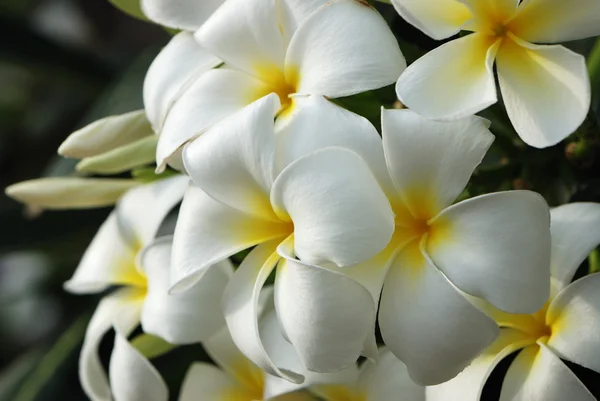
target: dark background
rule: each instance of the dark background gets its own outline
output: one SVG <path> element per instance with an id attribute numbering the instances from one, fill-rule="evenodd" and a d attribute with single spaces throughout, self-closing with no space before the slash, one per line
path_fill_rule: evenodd
<path id="1" fill-rule="evenodd" d="M 105 0 L 2 0 L 0 7 L 0 188 L 30 178 L 72 174 L 75 162 L 58 158 L 55 151 L 69 133 L 100 117 L 142 108 L 142 84 L 146 68 L 171 35 L 162 28 L 127 16 Z M 0 400 L 23 401 L 84 400 L 77 376 L 77 358 L 86 325 L 99 298 L 92 296 L 74 296 L 62 291 L 62 283 L 71 276 L 81 255 L 110 209 L 80 211 L 46 212 L 37 216 L 2 194 L 0 198 Z M 600 201 L 597 107 L 595 100 L 590 117 L 582 129 L 563 143 L 546 150 L 527 148 L 517 138 L 499 105 L 483 113 L 495 123 L 492 128 L 497 139 L 484 166 L 475 175 L 466 196 L 504 189 L 527 188 L 540 192 L 554 205 L 572 200 Z M 400 20 L 389 6 L 378 5 L 399 39 L 409 62 L 438 44 Z M 155 363 L 170 385 L 173 399 L 188 364 L 193 360 L 205 357 L 200 346 L 182 348 L 157 359 Z M 380 103 L 391 106 L 395 97 L 392 87 L 340 101 L 343 105 L 377 122 Z M 508 365 L 504 363 L 496 370 L 485 391 L 484 400 L 497 400 L 499 384 Z M 574 369 L 596 394 L 600 394 L 598 376 L 574 365 Z M 594 44 L 593 39 L 569 44 L 575 50 L 587 54 Z M 109 334 L 103 346 L 103 357 L 108 358 L 111 339 Z"/>

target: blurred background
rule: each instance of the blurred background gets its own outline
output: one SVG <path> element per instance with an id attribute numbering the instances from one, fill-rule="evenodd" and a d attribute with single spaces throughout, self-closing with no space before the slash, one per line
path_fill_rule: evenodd
<path id="1" fill-rule="evenodd" d="M 171 36 L 162 28 L 126 15 L 106 0 L 3 0 L 0 4 L 0 187 L 42 176 L 73 175 L 75 162 L 59 158 L 55 151 L 68 134 L 101 117 L 142 108 L 142 85 L 145 73 L 153 58 Z M 85 400 L 77 375 L 77 359 L 86 325 L 100 297 L 70 295 L 63 291 L 62 285 L 72 274 L 83 252 L 110 209 L 39 213 L 9 199 L 2 193 L 0 197 L 0 400 L 20 401 Z M 546 150 L 527 148 L 517 138 L 500 105 L 484 113 L 495 124 L 491 127 L 498 138 L 485 165 L 476 174 L 465 195 L 470 196 L 495 190 L 528 188 L 540 192 L 554 205 L 573 200 L 600 201 L 600 174 L 598 158 L 598 103 L 596 98 L 590 117 L 582 129 L 562 144 Z M 200 346 L 180 348 L 154 361 L 171 387 L 172 399 L 176 399 L 178 386 L 189 361 L 206 358 Z M 401 21 L 389 6 L 378 5 L 393 28 L 409 61 L 438 44 Z M 338 101 L 345 106 L 377 122 L 380 104 L 391 106 L 396 98 L 392 87 Z M 581 368 L 573 367 L 588 386 L 599 395 L 600 378 Z M 502 366 L 486 390 L 485 400 L 497 400 L 497 385 L 502 377 Z M 594 39 L 569 44 L 576 50 L 587 55 L 594 45 Z M 103 348 L 103 358 L 108 357 L 112 340 L 108 335 Z M 591 69 L 598 68 L 599 60 L 590 59 Z M 598 268 L 585 264 L 581 273 Z M 593 79 L 595 95 L 600 87 Z"/>

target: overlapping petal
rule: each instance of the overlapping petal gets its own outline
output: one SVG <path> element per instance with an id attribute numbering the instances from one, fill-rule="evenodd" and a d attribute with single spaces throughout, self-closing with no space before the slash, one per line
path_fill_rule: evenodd
<path id="1" fill-rule="evenodd" d="M 426 391 L 428 401 L 480 401 L 483 388 L 488 378 L 497 364 L 514 352 L 527 346 L 534 344 L 535 339 L 528 335 L 516 330 L 505 328 L 500 330 L 500 333 L 496 340 L 462 372 L 455 378 L 445 383 L 435 386 L 428 387 Z"/>
<path id="2" fill-rule="evenodd" d="M 103 337 L 113 326 L 117 326 L 125 333 L 129 333 L 139 322 L 143 298 L 138 290 L 122 289 L 101 300 L 87 328 L 79 360 L 79 376 L 81 384 L 86 394 L 92 399 L 111 400 L 111 391 L 107 376 L 100 360 L 98 348 Z"/>
<path id="3" fill-rule="evenodd" d="M 303 94 L 320 94 L 332 98 L 346 96 L 389 85 L 396 81 L 406 66 L 406 63 L 395 38 L 383 18 L 373 9 L 362 1 L 346 0 L 333 0 L 320 7 L 301 24 L 291 40 L 285 62 L 285 75 L 288 82 L 297 81 L 297 92 Z"/>
<path id="4" fill-rule="evenodd" d="M 494 340 L 499 331 L 495 322 L 469 303 L 465 298 L 431 262 L 413 244 L 398 255 L 388 274 L 383 290 L 379 313 L 379 322 L 383 339 L 390 350 L 407 365 L 410 376 L 416 383 L 424 385 L 435 385 L 451 379 L 459 373 Z"/>
<path id="5" fill-rule="evenodd" d="M 393 188 L 385 162 L 381 138 L 372 124 L 366 119 L 339 106 L 319 95 L 301 96 L 294 99 L 295 103 L 294 111 L 287 124 L 278 127 L 276 137 L 277 145 L 276 162 L 278 171 L 282 170 L 293 161 L 314 151 L 328 147 L 338 146 L 346 148 L 355 152 L 367 163 L 388 196 L 393 195 Z"/>
<path id="6" fill-rule="evenodd" d="M 156 132 L 160 132 L 165 118 L 171 107 L 183 92 L 203 73 L 219 65 L 222 61 L 201 47 L 195 40 L 192 34 L 188 32 L 181 32 L 174 37 L 157 56 L 148 70 L 144 82 L 144 106 L 148 119 Z"/>
<path id="7" fill-rule="evenodd" d="M 462 192 L 475 169 L 480 163 L 494 139 L 493 135 L 488 131 L 489 121 L 475 116 L 449 122 L 439 122 L 425 119 L 411 110 L 382 110 L 382 121 L 383 141 L 387 164 L 398 193 L 412 214 L 426 218 L 434 215 L 451 204 Z"/>
<path id="8" fill-rule="evenodd" d="M 416 384 L 409 378 L 407 367 L 386 348 L 382 348 L 379 353 L 379 363 L 375 364 L 369 361 L 365 362 L 361 368 L 360 379 L 360 386 L 366 396 L 366 400 L 387 401 L 397 401 L 399 393 L 408 401 L 425 401 L 425 388 Z"/>
<path id="9" fill-rule="evenodd" d="M 123 238 L 133 248 L 139 250 L 143 246 L 149 244 L 154 238 L 161 224 L 169 213 L 182 199 L 189 182 L 189 178 L 183 175 L 179 175 L 135 188 L 125 194 L 116 207 L 117 219 Z"/>
<path id="10" fill-rule="evenodd" d="M 274 69 L 283 72 L 286 49 L 287 44 L 283 38 L 281 25 L 286 21 L 278 16 L 279 0 L 227 0 L 196 33 L 195 37 L 201 45 L 225 61 L 226 63 L 258 78 L 269 81 L 268 70 Z"/>
<path id="11" fill-rule="evenodd" d="M 364 161 L 354 152 L 341 148 L 327 148 L 312 153 L 297 160 L 284 169 L 274 182 L 270 200 L 279 216 L 294 221 L 294 253 L 304 262 L 311 264 L 333 263 L 338 266 L 346 266 L 366 261 L 384 249 L 391 237 L 394 230 L 393 215 L 390 205 L 377 181 Z"/>
<path id="12" fill-rule="evenodd" d="M 547 345 L 561 357 L 600 373 L 600 339 L 598 335 L 600 328 L 600 274 L 595 274 L 583 278 L 566 287 L 553 301 L 548 309 L 546 323 L 553 329 Z"/>
<path id="13" fill-rule="evenodd" d="M 282 328 L 308 370 L 319 372 L 333 372 L 341 370 L 354 364 L 362 352 L 365 341 L 373 331 L 376 311 L 376 304 L 367 290 L 354 280 L 340 273 L 321 267 L 300 262 L 293 257 L 289 243 L 279 247 L 278 252 L 286 258 L 278 268 L 275 286 L 275 304 Z"/>
<path id="14" fill-rule="evenodd" d="M 184 292 L 177 294 L 169 294 L 169 276 L 171 257 L 172 237 L 164 237 L 153 242 L 150 246 L 146 247 L 140 257 L 141 267 L 147 278 L 147 291 L 141 317 L 142 327 L 146 333 L 157 335 L 172 344 L 183 344 L 200 342 L 208 338 L 222 328 L 225 324 L 219 304 L 225 287 L 233 271 L 233 267 L 228 260 L 221 261 L 208 270 L 203 279 Z"/>
<path id="15" fill-rule="evenodd" d="M 214 12 L 225 0 L 204 0 L 200 1 L 178 0 L 140 0 L 141 6 L 144 13 L 148 18 L 157 23 L 168 27 L 190 31 L 194 31 L 200 27 Z"/>
<path id="16" fill-rule="evenodd" d="M 168 401 L 168 388 L 161 375 L 146 357 L 145 357 L 129 343 L 124 333 L 121 333 L 119 329 L 116 329 L 115 342 L 109 366 L 111 390 L 115 401 Z"/>
<path id="17" fill-rule="evenodd" d="M 489 106 L 497 101 L 496 89 L 493 72 L 493 64 L 500 42 L 483 34 L 475 33 L 449 42 L 430 52 L 409 66 L 400 77 L 396 86 L 396 92 L 402 103 L 425 117 L 439 119 L 455 119 L 469 116 Z"/>
<path id="18" fill-rule="evenodd" d="M 562 42 L 586 38 L 599 35 L 600 29 L 598 22 L 600 18 L 600 4 L 593 0 L 571 0 L 567 2 L 559 0 L 526 0 L 520 7 L 519 14 L 510 22 L 509 29 L 523 39 L 531 42 L 548 43 Z"/>
<path id="19" fill-rule="evenodd" d="M 521 138 L 529 145 L 540 148 L 554 145 L 576 130 L 586 117 L 590 104 L 591 89 L 584 57 L 562 46 L 541 46 L 530 44 L 511 35 L 509 39 L 504 40 L 497 56 L 497 67 L 500 86 L 506 109 L 513 125 Z"/>
<path id="20" fill-rule="evenodd" d="M 127 243 L 119 227 L 117 215 L 114 211 L 101 226 L 98 232 L 86 250 L 73 276 L 63 285 L 69 292 L 82 294 L 87 293 L 100 292 L 112 285 L 140 285 L 144 282 L 135 265 L 136 250 Z"/>
<path id="21" fill-rule="evenodd" d="M 273 93 L 256 101 L 235 114 L 216 124 L 203 135 L 185 147 L 183 157 L 186 169 L 195 184 L 216 200 L 246 213 L 270 220 L 278 220 L 269 202 L 269 194 L 274 178 L 275 136 L 273 121 L 280 106 L 279 98 Z"/>
<path id="22" fill-rule="evenodd" d="M 206 131 L 211 125 L 230 115 L 235 113 L 262 96 L 266 91 L 264 83 L 242 72 L 226 68 L 219 68 L 208 71 L 195 80 L 173 105 L 164 123 L 157 148 L 157 162 L 159 169 L 163 168 L 168 159 L 185 143 Z"/>
<path id="23" fill-rule="evenodd" d="M 541 344 L 537 346 L 531 346 L 522 351 L 511 364 L 504 380 L 501 392 L 500 401 L 563 401 L 569 399 L 585 401 L 592 401 L 596 398 L 591 394 L 570 369 L 545 345 Z"/>
<path id="24" fill-rule="evenodd" d="M 595 203 L 572 203 L 555 208 L 551 210 L 551 236 L 552 240 L 551 259 L 551 276 L 554 294 L 559 290 L 567 286 L 572 280 L 579 266 L 596 246 L 600 243 L 600 205 Z"/>
<path id="25" fill-rule="evenodd" d="M 230 281 L 223 296 L 223 308 L 228 327 L 234 342 L 247 358 L 266 372 L 273 375 L 285 378 L 293 382 L 300 383 L 304 380 L 304 377 L 296 373 L 276 366 L 264 348 L 260 334 L 259 321 L 259 298 L 262 287 L 280 259 L 275 250 L 281 241 L 277 239 L 264 243 L 255 248 L 244 260 Z"/>
<path id="26" fill-rule="evenodd" d="M 428 242 L 427 252 L 436 264 L 458 288 L 470 294 L 485 299 L 502 310 L 513 313 L 533 313 L 542 307 L 549 297 L 550 218 L 547 204 L 540 195 L 527 191 L 511 191 L 489 194 L 463 201 L 444 210 L 433 222 L 433 233 Z"/>
<path id="27" fill-rule="evenodd" d="M 459 32 L 464 24 L 471 19 L 472 15 L 469 9 L 462 2 L 455 0 L 391 0 L 394 7 L 403 18 L 432 38 L 439 40 L 449 37 Z"/>
<path id="28" fill-rule="evenodd" d="M 275 238 L 284 238 L 292 232 L 288 225 L 261 219 L 225 205 L 213 199 L 192 183 L 186 191 L 182 205 L 179 212 L 179 216 L 174 236 L 171 275 L 171 283 L 175 285 L 175 289 L 184 290 L 196 282 L 206 271 L 208 267 L 240 251 Z"/>

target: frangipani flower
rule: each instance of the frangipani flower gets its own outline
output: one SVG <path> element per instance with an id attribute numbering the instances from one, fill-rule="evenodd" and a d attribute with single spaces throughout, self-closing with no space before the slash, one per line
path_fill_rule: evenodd
<path id="1" fill-rule="evenodd" d="M 362 0 L 307 1 L 267 0 L 228 0 L 206 21 L 193 37 L 188 33 L 181 34 L 159 55 L 149 71 L 145 84 L 144 97 L 149 119 L 160 136 L 157 152 L 157 163 L 160 167 L 186 142 L 202 133 L 216 122 L 270 93 L 276 93 L 280 99 L 280 116 L 292 116 L 297 96 L 321 95 L 333 98 L 351 95 L 394 83 L 406 65 L 396 40 L 382 17 Z M 226 64 L 220 68 L 213 68 L 222 62 Z"/>
<path id="2" fill-rule="evenodd" d="M 225 327 L 215 335 L 203 343 L 204 348 L 218 367 L 205 363 L 196 363 L 190 369 L 182 387 L 180 401 L 193 401 L 201 399 L 207 401 L 233 400 L 238 401 L 272 400 L 283 401 L 305 401 L 316 400 L 313 396 L 301 389 L 307 386 L 308 381 L 301 385 L 297 385 L 266 373 L 245 357 L 237 348 L 228 331 Z M 274 358 L 284 364 L 297 369 L 301 366 L 293 348 L 282 336 L 278 324 L 275 312 L 271 306 L 263 312 L 264 316 L 260 320 L 260 330 L 271 350 Z M 315 379 L 326 380 L 337 380 L 339 375 L 318 375 L 312 374 Z M 272 291 L 267 287 L 261 301 L 268 298 L 272 306 Z M 304 373 L 309 376 L 309 371 Z"/>
<path id="3" fill-rule="evenodd" d="M 444 382 L 455 376 L 494 340 L 499 331 L 494 321 L 472 305 L 462 292 L 483 298 L 507 312 L 533 312 L 539 309 L 548 297 L 550 243 L 548 207 L 540 195 L 527 191 L 502 192 L 476 197 L 451 205 L 463 190 L 476 166 L 480 163 L 493 139 L 486 120 L 474 117 L 448 122 L 437 122 L 426 119 L 409 110 L 382 110 L 383 148 L 393 187 L 387 190 L 395 215 L 395 233 L 388 247 L 374 259 L 363 264 L 338 270 L 363 283 L 370 290 L 377 305 L 383 282 L 379 314 L 379 322 L 383 339 L 391 351 L 406 364 L 411 378 L 418 384 L 429 385 Z M 290 291 L 282 287 L 282 294 Z"/>
<path id="4" fill-rule="evenodd" d="M 364 363 L 357 372 L 349 369 L 345 382 L 334 382 L 314 384 L 308 389 L 325 401 L 425 401 L 425 388 L 414 384 L 408 375 L 406 366 L 388 350 L 383 348 L 379 350 L 379 362 L 376 364 L 369 360 Z"/>
<path id="5" fill-rule="evenodd" d="M 552 254 L 550 263 L 551 275 L 551 297 L 543 308 L 531 315 L 511 315 L 483 305 L 486 311 L 490 312 L 502 328 L 498 339 L 460 375 L 450 382 L 427 389 L 428 401 L 479 401 L 484 384 L 492 371 L 503 359 L 515 352 L 520 351 L 510 366 L 504 379 L 500 397 L 500 401 L 593 401 L 594 397 L 562 360 L 570 361 L 600 373 L 600 275 L 596 274 L 582 278 L 570 284 L 580 264 L 600 242 L 600 204 L 576 203 L 557 207 L 551 211 Z"/>
<path id="6" fill-rule="evenodd" d="M 221 313 L 217 305 L 233 268 L 227 261 L 220 262 L 203 281 L 185 293 L 172 296 L 168 296 L 168 273 L 170 258 L 171 242 L 168 238 L 152 242 L 160 225 L 168 213 L 181 199 L 188 182 L 188 177 L 179 176 L 132 189 L 119 201 L 114 212 L 107 219 L 85 253 L 73 277 L 64 286 L 71 292 L 80 294 L 101 292 L 112 286 L 120 287 L 102 299 L 88 327 L 80 357 L 80 380 L 85 391 L 92 400 L 111 400 L 111 390 L 98 356 L 98 347 L 104 334 L 114 326 L 124 339 L 141 322 L 145 332 L 157 335 L 173 343 L 198 342 L 215 333 L 224 323 Z M 116 399 L 129 399 L 118 395 L 138 391 L 133 387 L 139 384 L 128 369 L 131 360 L 136 358 L 136 350 L 125 340 L 116 342 L 111 361 L 111 382 Z M 154 371 L 146 360 L 146 364 L 132 363 L 141 371 L 134 374 Z"/>
<path id="7" fill-rule="evenodd" d="M 235 343 L 248 358 L 269 373 L 300 381 L 299 375 L 277 368 L 264 349 L 257 328 L 257 300 L 264 283 L 282 257 L 278 253 L 293 254 L 307 263 L 346 266 L 365 261 L 380 252 L 389 241 L 393 230 L 393 217 L 389 203 L 367 163 L 356 153 L 345 148 L 320 146 L 348 143 L 356 148 L 374 149 L 368 143 L 380 141 L 376 131 L 361 131 L 367 121 L 318 97 L 304 100 L 314 105 L 305 107 L 301 118 L 295 119 L 280 136 L 275 136 L 273 119 L 280 107 L 278 95 L 271 94 L 216 125 L 183 150 L 185 168 L 194 182 L 186 192 L 175 231 L 172 279 L 176 290 L 197 281 L 210 265 L 240 251 L 257 245 L 245 259 L 234 275 L 224 295 L 223 304 L 226 319 Z M 306 289 L 303 277 L 286 278 L 290 299 L 278 294 L 275 305 L 279 316 L 303 314 L 319 323 L 305 326 L 283 324 L 283 330 L 309 370 L 325 372 L 339 370 L 354 363 L 368 339 L 374 346 L 373 329 L 376 306 L 367 291 L 353 280 L 334 271 L 311 265 L 304 268 L 306 275 L 317 275 L 321 281 Z M 304 128 L 317 125 L 313 119 L 320 109 L 324 128 L 303 136 L 293 135 Z M 276 287 L 282 271 L 287 269 L 283 265 L 277 272 Z M 326 128 L 335 126 L 339 125 L 328 137 Z M 305 288 L 301 298 L 292 294 Z"/>
<path id="8" fill-rule="evenodd" d="M 584 57 L 558 45 L 538 45 L 532 43 L 554 43 L 590 37 L 600 34 L 600 3 L 594 0 L 559 1 L 555 0 L 391 0 L 397 11 L 409 22 L 435 39 L 445 39 L 463 30 L 475 32 L 447 43 L 418 60 L 406 70 L 397 83 L 397 94 L 402 102 L 422 115 L 436 119 L 450 119 L 464 117 L 482 110 L 498 100 L 492 67 L 496 64 L 502 97 L 509 116 L 520 137 L 529 145 L 542 148 L 556 144 L 578 128 L 585 118 L 590 104 L 590 85 Z"/>

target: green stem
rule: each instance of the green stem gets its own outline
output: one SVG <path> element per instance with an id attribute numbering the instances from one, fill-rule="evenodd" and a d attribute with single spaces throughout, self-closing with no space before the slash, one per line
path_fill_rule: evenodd
<path id="1" fill-rule="evenodd" d="M 589 273 L 592 274 L 600 272 L 600 252 L 598 249 L 594 249 L 589 256 Z"/>
<path id="2" fill-rule="evenodd" d="M 81 343 L 90 317 L 86 315 L 79 318 L 61 335 L 53 346 L 49 351 L 41 360 L 35 369 L 25 381 L 16 395 L 12 401 L 32 401 L 36 399 L 40 392 L 47 384 L 61 365 Z"/>

